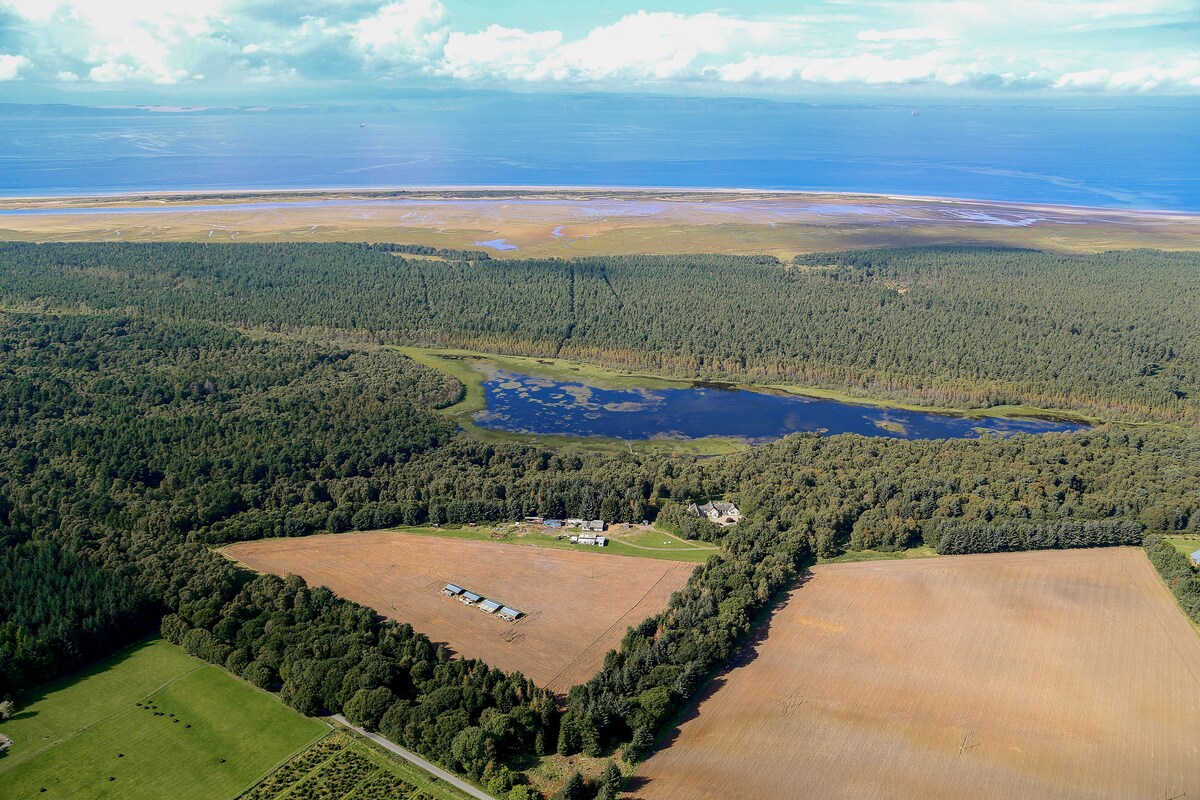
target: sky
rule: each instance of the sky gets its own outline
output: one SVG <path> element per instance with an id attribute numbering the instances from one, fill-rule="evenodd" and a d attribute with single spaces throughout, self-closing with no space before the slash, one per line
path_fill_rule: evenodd
<path id="1" fill-rule="evenodd" d="M 169 102 L 181 105 L 383 98 L 412 90 L 606 91 L 799 99 L 901 94 L 937 97 L 1200 97 L 1200 0 L 765 0 L 719 5 L 693 0 L 634 2 L 627 0 L 213 0 L 0 0 L 0 102 L 70 102 L 92 104 Z"/>

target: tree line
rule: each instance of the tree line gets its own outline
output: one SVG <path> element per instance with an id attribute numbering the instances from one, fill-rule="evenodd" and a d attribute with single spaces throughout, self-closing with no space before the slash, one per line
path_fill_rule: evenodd
<path id="1" fill-rule="evenodd" d="M 773 259 L 727 256 L 618 256 L 577 259 L 458 261 L 434 264 L 395 256 L 395 245 L 307 244 L 8 244 L 0 245 L 0 296 L 6 306 L 123 310 L 132 306 L 156 317 L 204 319 L 254 327 L 348 331 L 386 341 L 474 347 L 488 351 L 574 358 L 625 368 L 696 378 L 825 385 L 937 405 L 989 406 L 1022 403 L 1146 419 L 1196 420 L 1200 379 L 1200 325 L 1191 300 L 1200 293 L 1200 254 L 1133 251 L 1074 256 L 998 248 L 912 248 L 809 255 L 785 267 Z"/>

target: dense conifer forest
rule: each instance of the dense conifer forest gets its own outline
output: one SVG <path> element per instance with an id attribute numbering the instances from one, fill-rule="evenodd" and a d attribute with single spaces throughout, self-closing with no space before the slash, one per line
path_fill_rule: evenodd
<path id="1" fill-rule="evenodd" d="M 830 385 L 934 404 L 990 405 L 1012 403 L 1088 409 L 1108 416 L 1195 420 L 1200 384 L 1200 328 L 1194 300 L 1200 293 L 1200 254 L 1140 251 L 1068 256 L 1033 251 L 974 248 L 901 249 L 811 255 L 784 266 L 771 257 L 695 256 L 630 256 L 562 260 L 410 261 L 371 245 L 309 244 L 221 245 L 165 244 L 0 244 L 0 303 L 12 307 L 138 309 L 153 316 L 220 321 L 245 326 L 353 330 L 394 342 L 460 345 L 489 351 L 584 359 L 626 368 L 694 377 Z"/>
<path id="2" fill-rule="evenodd" d="M 337 711 L 451 767 L 481 779 L 545 753 L 646 753 L 677 710 L 735 653 L 764 613 L 815 557 L 926 545 L 944 553 L 1148 543 L 1152 559 L 1195 615 L 1195 571 L 1156 544 L 1159 533 L 1200 530 L 1200 434 L 1193 432 L 1199 315 L 1189 299 L 1200 280 L 1198 256 L 1125 252 L 1078 259 L 1017 251 L 945 250 L 834 254 L 785 265 L 771 259 L 697 258 L 423 262 L 353 245 L 2 245 L 0 254 L 0 434 L 0 695 L 15 695 L 104 654 L 160 623 L 167 638 L 281 696 L 304 713 Z M 530 515 L 652 519 L 722 546 L 658 616 L 631 630 L 597 676 L 571 691 L 561 711 L 546 691 L 475 661 L 454 660 L 418 632 L 293 578 L 248 575 L 209 548 L 231 541 L 410 524 L 511 520 Z M 804 435 L 711 459 L 489 443 L 468 438 L 435 411 L 461 396 L 458 382 L 381 345 L 398 342 L 448 344 L 573 357 L 672 373 L 745 379 L 833 381 L 930 401 L 1050 403 L 1177 423 L 1134 426 L 1111 424 L 1072 434 L 943 441 Z M 723 497 L 737 500 L 750 520 L 730 530 L 684 518 L 687 502 Z"/>

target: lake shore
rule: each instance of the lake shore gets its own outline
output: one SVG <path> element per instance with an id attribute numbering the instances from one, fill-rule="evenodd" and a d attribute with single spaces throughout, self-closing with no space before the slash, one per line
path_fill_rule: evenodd
<path id="1" fill-rule="evenodd" d="M 534 441 L 547 446 L 574 446 L 604 451 L 623 450 L 636 446 L 638 450 L 682 455 L 711 456 L 747 448 L 751 443 L 743 438 L 717 435 L 697 437 L 662 436 L 647 438 L 610 438 L 594 435 L 583 436 L 557 433 L 523 433 L 480 424 L 478 414 L 489 410 L 484 384 L 500 370 L 612 390 L 670 390 L 702 386 L 829 401 L 861 409 L 932 415 L 976 423 L 980 428 L 1012 422 L 1039 420 L 1091 427 L 1106 421 L 1071 411 L 1038 408 L 1030 406 L 1002 406 L 974 409 L 915 405 L 814 387 L 733 383 L 702 384 L 686 379 L 621 372 L 593 364 L 560 359 L 496 354 L 448 348 L 396 347 L 397 352 L 456 378 L 464 387 L 462 396 L 440 411 L 471 436 L 486 440 L 527 442 Z M 904 423 L 896 423 L 900 429 L 884 422 L 876 434 L 906 434 Z"/>

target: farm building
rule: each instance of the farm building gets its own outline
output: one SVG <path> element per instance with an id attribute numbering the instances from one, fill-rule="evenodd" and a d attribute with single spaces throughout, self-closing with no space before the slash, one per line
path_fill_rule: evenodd
<path id="1" fill-rule="evenodd" d="M 583 531 L 599 532 L 603 532 L 606 526 L 604 520 L 592 520 L 588 521 L 584 521 L 581 527 Z"/>
<path id="2" fill-rule="evenodd" d="M 578 528 L 583 526 L 584 522 L 583 518 L 569 518 L 565 520 L 566 526 L 570 527 L 574 527 Z"/>
<path id="3" fill-rule="evenodd" d="M 501 604 L 491 599 L 487 599 L 479 603 L 478 608 L 489 614 L 494 613 L 502 608 Z"/>
<path id="4" fill-rule="evenodd" d="M 544 523 L 545 526 L 549 528 L 561 528 L 563 525 L 563 521 L 555 519 L 547 519 Z"/>
<path id="5" fill-rule="evenodd" d="M 498 612 L 498 616 L 511 622 L 515 622 L 524 613 L 519 610 L 506 606 L 502 606 Z"/>
<path id="6" fill-rule="evenodd" d="M 590 546 L 597 546 L 604 547 L 607 543 L 606 537 L 581 534 L 580 536 L 571 536 L 571 542 L 576 544 Z"/>
<path id="7" fill-rule="evenodd" d="M 441 592 L 445 595 L 453 597 L 461 595 L 464 591 L 464 589 L 452 583 L 447 583 Z"/>
<path id="8" fill-rule="evenodd" d="M 702 505 L 692 504 L 688 506 L 688 513 L 698 517 L 703 517 L 716 524 L 729 525 L 739 522 L 741 518 L 741 513 L 736 504 L 723 502 L 709 502 Z"/>
<path id="9" fill-rule="evenodd" d="M 459 598 L 464 604 L 471 605 L 476 603 L 483 599 L 482 596 L 469 591 L 464 590 L 460 596 L 459 594 Z"/>
<path id="10" fill-rule="evenodd" d="M 544 522 L 544 518 L 540 516 L 526 516 L 523 520 L 525 524 L 541 524 Z"/>
<path id="11" fill-rule="evenodd" d="M 1200 550 L 1191 553 L 1191 559 L 1194 565 L 1200 567 Z"/>

